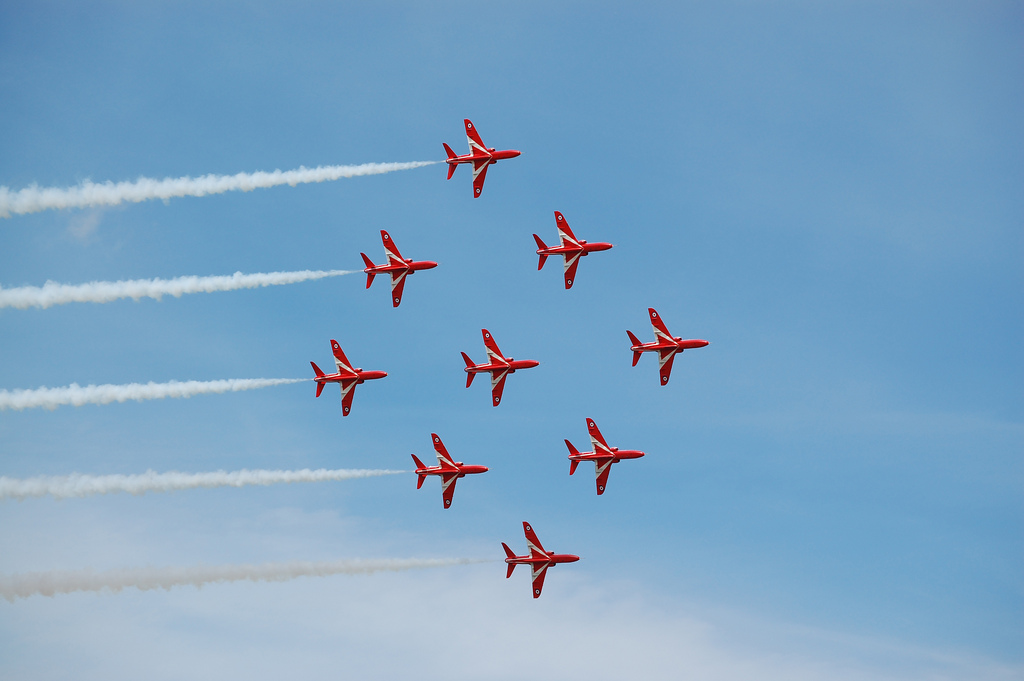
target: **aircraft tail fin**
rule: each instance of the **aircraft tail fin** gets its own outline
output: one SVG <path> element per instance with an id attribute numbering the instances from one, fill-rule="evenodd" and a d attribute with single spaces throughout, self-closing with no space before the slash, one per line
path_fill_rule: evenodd
<path id="1" fill-rule="evenodd" d="M 541 250 L 547 249 L 546 245 L 540 237 L 536 233 L 533 236 L 538 246 L 538 249 Z M 539 254 L 538 270 L 542 269 L 545 263 L 548 256 L 547 255 Z"/>
<path id="2" fill-rule="evenodd" d="M 411 454 L 412 458 L 418 470 L 425 468 L 423 462 L 417 458 L 415 454 Z M 418 474 L 417 485 L 417 489 L 421 488 L 427 475 L 423 474 Z"/>
<path id="3" fill-rule="evenodd" d="M 369 258 L 366 254 L 360 253 L 361 256 L 365 264 L 368 269 L 376 266 Z M 375 276 L 375 274 L 371 272 L 367 272 L 367 277 L 366 288 L 369 289 Z"/>
<path id="4" fill-rule="evenodd" d="M 323 371 L 313 362 L 310 362 L 313 369 L 316 377 L 321 377 L 325 375 Z M 319 397 L 321 394 L 325 384 L 322 382 L 317 382 L 316 391 L 316 397 Z"/>
<path id="5" fill-rule="evenodd" d="M 465 352 L 461 352 L 462 357 L 468 369 L 476 365 L 474 363 L 471 359 Z M 471 385 L 476 374 L 473 372 L 467 372 L 467 381 L 466 386 L 468 389 Z"/>
<path id="6" fill-rule="evenodd" d="M 448 159 L 456 158 L 457 154 L 445 143 L 443 143 Z M 455 171 L 459 164 L 449 164 L 447 179 L 451 179 Z"/>
<path id="7" fill-rule="evenodd" d="M 565 439 L 564 441 L 570 453 L 570 475 L 573 475 L 579 463 L 579 460 L 572 460 L 572 456 L 579 455 L 579 451 L 575 447 L 569 440 Z"/>
<path id="8" fill-rule="evenodd" d="M 641 341 L 631 332 L 627 330 L 627 333 L 629 337 L 633 347 L 637 347 L 642 345 Z M 636 366 L 642 354 L 642 351 L 634 350 L 633 355 L 632 366 Z"/>
<path id="9" fill-rule="evenodd" d="M 502 542 L 502 546 L 508 558 L 515 558 L 515 554 L 508 545 Z M 506 578 L 510 578 L 513 573 L 516 563 L 508 563 Z"/>

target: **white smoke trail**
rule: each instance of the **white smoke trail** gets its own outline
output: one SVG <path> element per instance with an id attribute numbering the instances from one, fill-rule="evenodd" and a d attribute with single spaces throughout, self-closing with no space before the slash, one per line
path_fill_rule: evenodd
<path id="1" fill-rule="evenodd" d="M 179 297 L 185 294 L 236 290 L 289 284 L 354 273 L 346 270 L 304 270 L 302 271 L 245 274 L 238 272 L 232 275 L 216 276 L 187 276 L 170 279 L 149 279 L 109 281 L 96 281 L 79 285 L 69 285 L 48 281 L 41 287 L 30 286 L 4 289 L 0 286 L 0 308 L 11 307 L 22 309 L 33 307 L 43 308 L 73 302 L 85 302 L 104 303 L 123 298 L 132 298 L 137 301 L 144 297 L 160 300 L 164 295 Z"/>
<path id="2" fill-rule="evenodd" d="M 326 576 L 340 574 L 368 574 L 385 571 L 399 571 L 470 564 L 489 561 L 461 558 L 436 559 L 394 559 L 269 563 L 257 565 L 245 564 L 232 565 L 121 569 L 96 572 L 88 570 L 39 572 L 0 576 L 0 596 L 9 601 L 34 595 L 51 595 L 81 591 L 101 591 L 105 589 L 116 592 L 132 586 L 141 590 L 168 589 L 183 585 L 202 586 L 209 583 L 240 581 L 284 581 L 305 576 Z"/>
<path id="3" fill-rule="evenodd" d="M 199 473 L 166 472 L 161 474 L 153 471 L 132 475 L 92 475 L 75 473 L 64 476 L 41 476 L 23 479 L 0 476 L 0 500 L 11 498 L 22 500 L 26 498 L 50 495 L 59 499 L 122 492 L 138 495 L 148 492 L 167 492 L 198 488 L 260 486 L 284 483 L 336 481 L 399 474 L 407 472 L 387 469 L 243 470 L 230 472 L 222 471 Z"/>
<path id="4" fill-rule="evenodd" d="M 429 162 L 371 163 L 357 165 L 323 166 L 285 171 L 242 173 L 230 176 L 210 174 L 195 178 L 189 177 L 157 179 L 141 177 L 137 180 L 114 183 L 108 181 L 101 184 L 86 181 L 74 187 L 64 188 L 41 188 L 35 185 L 16 191 L 0 185 L 0 218 L 6 218 L 14 214 L 27 214 L 49 209 L 79 208 L 92 206 L 115 205 L 125 202 L 140 202 L 152 199 L 166 199 L 188 196 L 201 196 L 232 191 L 247 191 L 287 184 L 293 186 L 303 183 L 312 183 L 412 169 L 433 164 L 438 161 Z"/>
<path id="5" fill-rule="evenodd" d="M 53 410 L 62 405 L 107 404 L 114 402 L 137 401 L 168 398 L 188 398 L 194 395 L 242 391 L 306 381 L 310 379 L 226 379 L 210 381 L 172 381 L 165 383 L 147 383 L 88 385 L 84 387 L 74 383 L 68 386 L 53 388 L 42 387 L 34 390 L 0 390 L 0 411 L 8 409 L 19 410 L 42 407 Z"/>

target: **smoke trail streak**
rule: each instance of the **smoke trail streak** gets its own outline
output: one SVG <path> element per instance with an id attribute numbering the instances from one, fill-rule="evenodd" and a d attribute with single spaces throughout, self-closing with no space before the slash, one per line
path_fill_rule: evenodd
<path id="1" fill-rule="evenodd" d="M 194 395 L 242 391 L 306 381 L 310 379 L 280 379 L 231 379 L 208 381 L 172 381 L 165 383 L 137 383 L 116 385 L 111 384 L 79 386 L 76 382 L 64 387 L 52 388 L 43 387 L 32 390 L 0 390 L 0 411 L 8 409 L 19 410 L 42 407 L 53 410 L 62 405 L 107 404 L 114 402 L 137 401 L 168 398 L 188 398 Z"/>
<path id="2" fill-rule="evenodd" d="M 51 187 L 41 188 L 35 185 L 16 191 L 0 185 L 0 218 L 6 218 L 14 214 L 27 214 L 49 209 L 77 208 L 189 196 L 201 196 L 232 191 L 247 191 L 287 184 L 293 186 L 303 183 L 312 183 L 412 169 L 433 164 L 438 161 L 427 162 L 371 163 L 357 165 L 321 166 L 310 169 L 303 167 L 287 171 L 240 173 L 231 176 L 219 175 L 157 179 L 142 177 L 135 181 L 95 183 L 86 181 L 74 187 L 64 188 Z"/>
<path id="3" fill-rule="evenodd" d="M 0 476 L 0 500 L 11 498 L 19 500 L 49 495 L 59 499 L 122 492 L 140 495 L 149 492 L 167 492 L 199 488 L 261 486 L 284 483 L 335 481 L 399 474 L 407 472 L 388 469 L 244 470 L 230 472 L 222 471 L 199 473 L 184 473 L 175 471 L 160 473 L 153 471 L 132 475 L 92 475 L 75 473 L 64 476 L 41 476 L 23 479 Z"/>
<path id="4" fill-rule="evenodd" d="M 123 298 L 132 298 L 137 301 L 144 297 L 161 300 L 164 295 L 179 297 L 185 294 L 224 291 L 282 285 L 355 273 L 347 270 L 304 270 L 302 271 L 244 274 L 240 271 L 232 275 L 216 276 L 186 276 L 169 279 L 149 279 L 109 281 L 98 281 L 77 285 L 68 285 L 48 280 L 42 287 L 29 286 L 5 289 L 0 286 L 0 308 L 11 307 L 22 309 L 33 307 L 43 308 L 73 302 L 105 303 Z"/>
<path id="5" fill-rule="evenodd" d="M 12 602 L 17 598 L 27 598 L 33 595 L 51 595 L 81 591 L 101 591 L 105 589 L 116 592 L 132 586 L 141 590 L 168 589 L 183 585 L 202 586 L 209 583 L 241 581 L 284 581 L 306 576 L 327 576 L 341 574 L 367 574 L 386 571 L 396 572 L 409 570 L 460 565 L 492 561 L 463 558 L 440 559 L 403 559 L 345 560 L 310 562 L 300 561 L 278 563 L 177 567 L 120 569 L 97 572 L 90 570 L 58 571 L 0 575 L 0 596 Z"/>

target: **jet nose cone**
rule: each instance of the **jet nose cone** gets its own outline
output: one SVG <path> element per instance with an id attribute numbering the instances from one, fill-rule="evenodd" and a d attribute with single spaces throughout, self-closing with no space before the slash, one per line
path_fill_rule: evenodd
<path id="1" fill-rule="evenodd" d="M 532 360 L 522 361 L 522 368 L 533 368 L 539 366 L 539 361 Z"/>
<path id="2" fill-rule="evenodd" d="M 710 343 L 710 342 L 706 340 L 702 340 L 701 343 L 702 343 L 701 347 L 705 347 L 711 344 Z"/>
<path id="3" fill-rule="evenodd" d="M 521 155 L 521 152 L 517 150 L 510 150 L 509 155 L 510 153 L 510 158 L 513 157 L 517 157 Z"/>
<path id="4" fill-rule="evenodd" d="M 437 267 L 438 263 L 434 261 L 425 261 L 423 264 L 423 269 L 431 269 Z"/>
<path id="5" fill-rule="evenodd" d="M 566 556 L 567 559 L 566 562 L 576 562 L 580 560 L 580 556 L 572 555 L 571 554 Z"/>

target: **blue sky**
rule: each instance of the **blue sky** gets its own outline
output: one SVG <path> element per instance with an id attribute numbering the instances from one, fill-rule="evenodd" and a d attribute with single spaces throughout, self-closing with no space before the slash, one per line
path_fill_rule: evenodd
<path id="1" fill-rule="evenodd" d="M 309 375 L 309 361 L 330 365 L 329 339 L 337 337 L 354 363 L 390 376 L 359 388 L 351 417 L 342 418 L 336 392 L 305 384 L 181 400 L 0 413 L 0 474 L 14 476 L 253 468 L 402 467 L 431 453 L 429 433 L 439 432 L 455 458 L 492 469 L 460 484 L 452 509 L 444 512 L 434 480 L 417 492 L 413 475 L 312 485 L 0 503 L 0 571 L 413 556 L 503 558 L 499 541 L 523 549 L 520 521 L 530 519 L 548 548 L 582 555 L 580 563 L 553 569 L 541 600 L 531 600 L 525 574 L 506 581 L 499 563 L 393 575 L 39 598 L 0 604 L 0 669 L 8 679 L 238 677 L 509 678 L 532 666 L 546 678 L 1010 678 L 1022 676 L 1022 292 L 1024 15 L 1014 3 L 737 3 L 605 4 L 595 3 L 438 4 L 43 3 L 0 9 L 0 185 L 10 187 L 443 158 L 442 141 L 464 151 L 463 117 L 473 119 L 487 144 L 524 153 L 490 170 L 483 197 L 474 201 L 466 168 L 446 183 L 442 166 L 328 183 L 75 211 L 53 211 L 0 220 L 0 285 L 360 267 L 360 250 L 380 261 L 379 229 L 388 229 L 405 255 L 441 263 L 410 280 L 400 309 L 356 275 L 290 286 L 151 301 L 0 311 L 0 387 Z M 585 417 L 594 417 L 611 443 L 649 453 L 614 467 L 607 493 L 598 499 L 588 470 L 570 478 L 562 438 L 586 443 Z M 652 357 L 631 368 L 626 329 L 650 338 L 646 307 L 657 307 L 674 334 L 713 342 L 677 358 L 671 384 L 661 389 Z M 502 406 L 493 409 L 483 384 L 465 390 L 460 350 L 482 360 L 481 326 L 490 329 L 505 353 L 542 363 L 509 379 Z M 553 210 L 560 210 L 580 237 L 616 245 L 585 260 L 570 292 L 552 263 L 537 273 L 532 233 L 554 240 Z"/>

